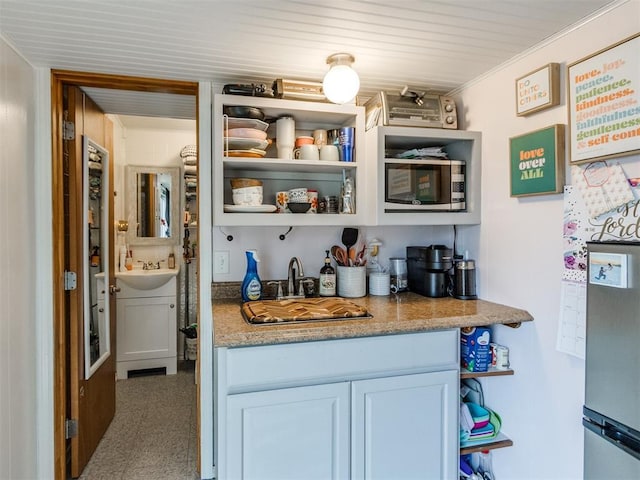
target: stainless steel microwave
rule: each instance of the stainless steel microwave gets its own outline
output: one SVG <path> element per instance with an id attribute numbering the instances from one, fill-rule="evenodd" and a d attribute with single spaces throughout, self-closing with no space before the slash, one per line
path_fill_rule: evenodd
<path id="1" fill-rule="evenodd" d="M 425 211 L 466 211 L 466 194 L 465 161 L 440 159 L 392 159 L 386 158 L 384 162 L 384 210 L 388 213 L 405 213 Z"/>

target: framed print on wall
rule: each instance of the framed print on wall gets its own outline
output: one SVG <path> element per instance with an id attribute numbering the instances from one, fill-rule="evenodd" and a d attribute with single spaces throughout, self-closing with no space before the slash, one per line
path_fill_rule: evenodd
<path id="1" fill-rule="evenodd" d="M 610 158 L 640 153 L 640 54 L 640 33 L 568 65 L 568 78 L 569 142 L 570 163 L 574 164 L 604 160 Z"/>
<path id="2" fill-rule="evenodd" d="M 564 180 L 564 147 L 565 129 L 563 124 L 557 124 L 546 128 L 510 138 L 511 193 L 512 197 L 559 193 L 563 192 Z"/>
<path id="3" fill-rule="evenodd" d="M 550 63 L 520 78 L 516 79 L 516 112 L 517 116 L 525 116 L 560 104 L 559 71 L 560 67 L 558 63 Z"/>

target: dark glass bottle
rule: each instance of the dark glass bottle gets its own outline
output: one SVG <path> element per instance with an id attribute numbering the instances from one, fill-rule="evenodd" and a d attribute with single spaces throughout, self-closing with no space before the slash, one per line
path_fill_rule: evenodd
<path id="1" fill-rule="evenodd" d="M 331 264 L 331 260 L 329 256 L 329 252 L 327 249 L 326 253 L 326 257 L 324 261 L 324 266 L 320 269 L 319 284 L 319 296 L 336 296 L 336 274 L 334 269 Z"/>

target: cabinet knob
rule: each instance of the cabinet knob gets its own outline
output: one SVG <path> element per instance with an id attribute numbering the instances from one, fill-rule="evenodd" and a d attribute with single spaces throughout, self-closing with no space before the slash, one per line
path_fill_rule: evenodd
<path id="1" fill-rule="evenodd" d="M 103 309 L 102 307 L 97 310 L 101 313 L 105 312 L 104 311 L 104 307 Z"/>
<path id="2" fill-rule="evenodd" d="M 174 308 L 174 304 L 170 304 L 170 306 L 169 304 L 170 308 Z"/>
<path id="3" fill-rule="evenodd" d="M 115 285 L 111 285 L 110 284 L 109 289 L 110 294 L 114 294 L 120 292 L 121 290 L 121 288 L 120 288 Z"/>

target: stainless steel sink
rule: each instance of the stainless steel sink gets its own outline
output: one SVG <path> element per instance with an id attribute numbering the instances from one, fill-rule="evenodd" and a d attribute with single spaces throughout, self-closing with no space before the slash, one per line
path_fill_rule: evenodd
<path id="1" fill-rule="evenodd" d="M 321 298 L 287 299 L 275 300 L 261 300 L 244 303 L 241 308 L 243 316 L 247 322 L 253 325 L 273 325 L 280 324 L 337 321 L 372 318 L 371 314 L 363 307 L 347 299 L 336 297 L 323 297 Z"/>

